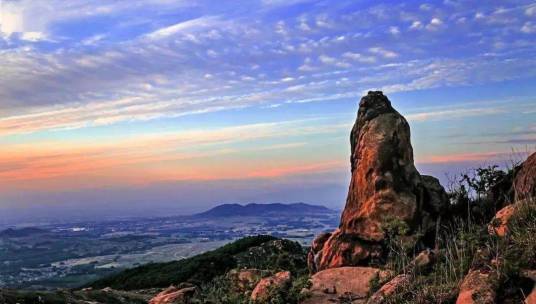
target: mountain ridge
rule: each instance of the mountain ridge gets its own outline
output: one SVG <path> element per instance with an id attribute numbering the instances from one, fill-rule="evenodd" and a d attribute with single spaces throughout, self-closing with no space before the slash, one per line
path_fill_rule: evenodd
<path id="1" fill-rule="evenodd" d="M 271 203 L 265 204 L 251 203 L 243 205 L 242 204 L 234 203 L 222 204 L 214 207 L 206 211 L 192 215 L 194 217 L 199 217 L 203 218 L 210 217 L 247 216 L 265 216 L 277 214 L 283 214 L 287 215 L 291 214 L 302 215 L 324 213 L 334 213 L 338 212 L 321 205 L 316 205 L 300 202 L 298 203 L 285 204 L 281 203 Z"/>

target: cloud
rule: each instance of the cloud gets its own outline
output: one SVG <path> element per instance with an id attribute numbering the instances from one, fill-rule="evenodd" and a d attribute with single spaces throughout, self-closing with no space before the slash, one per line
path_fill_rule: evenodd
<path id="1" fill-rule="evenodd" d="M 343 57 L 356 61 L 363 63 L 372 63 L 376 62 L 376 58 L 373 56 L 365 56 L 359 53 L 347 52 L 346 51 L 343 55 Z"/>
<path id="2" fill-rule="evenodd" d="M 419 29 L 423 28 L 422 22 L 420 21 L 417 20 L 413 21 L 409 28 L 410 29 Z"/>
<path id="3" fill-rule="evenodd" d="M 141 134 L 122 138 L 105 138 L 97 142 L 73 140 L 59 142 L 51 141 L 15 145 L 5 148 L 0 158 L 0 180 L 3 184 L 31 180 L 66 178 L 73 176 L 121 176 L 127 183 L 160 179 L 209 179 L 236 178 L 250 176 L 274 176 L 276 171 L 281 175 L 300 173 L 323 169 L 306 164 L 307 169 L 299 167 L 294 168 L 287 165 L 284 172 L 278 171 L 281 166 L 274 164 L 267 166 L 273 172 L 262 175 L 252 163 L 247 162 L 246 156 L 253 152 L 260 153 L 276 150 L 280 153 L 285 150 L 300 148 L 306 145 L 298 136 L 329 134 L 342 130 L 342 126 L 330 125 L 321 119 L 313 119 L 251 124 L 222 128 L 215 130 L 193 130 L 176 133 Z M 207 160 L 226 158 L 230 163 L 216 166 L 210 175 L 210 166 L 199 165 Z M 286 143 L 271 144 L 273 139 L 285 139 Z M 155 171 L 146 171 L 149 164 L 154 168 L 162 168 Z M 131 178 L 135 176 L 143 176 L 143 179 Z M 233 148 L 238 144 L 242 145 L 240 149 Z M 315 120 L 315 127 L 309 124 Z M 244 170 L 238 170 L 241 165 Z M 196 168 L 203 169 L 196 172 Z"/>
<path id="4" fill-rule="evenodd" d="M 349 68 L 351 65 L 348 63 L 341 60 L 336 59 L 336 58 L 325 55 L 320 55 L 318 59 L 319 59 L 320 62 L 324 64 L 331 65 L 342 68 Z"/>
<path id="5" fill-rule="evenodd" d="M 369 48 L 369 52 L 374 53 L 372 54 L 377 54 L 385 58 L 389 58 L 389 59 L 398 57 L 399 55 L 395 52 L 388 50 L 385 49 L 381 47 L 372 47 L 374 48 Z"/>
<path id="6" fill-rule="evenodd" d="M 432 6 L 431 5 L 427 3 L 424 3 L 420 5 L 419 8 L 420 9 L 424 11 L 428 11 L 432 9 Z"/>
<path id="7" fill-rule="evenodd" d="M 475 153 L 461 153 L 440 155 L 436 155 L 424 157 L 418 161 L 422 164 L 435 163 L 455 163 L 466 162 L 485 161 L 487 162 L 501 159 L 503 160 L 510 159 L 512 155 L 512 152 L 479 152 Z"/>
<path id="8" fill-rule="evenodd" d="M 21 34 L 21 39 L 28 41 L 35 42 L 40 41 L 47 40 L 47 38 L 45 34 L 41 32 L 25 32 Z"/>
<path id="9" fill-rule="evenodd" d="M 204 28 L 210 27 L 214 27 L 222 21 L 218 17 L 214 16 L 205 16 L 185 21 L 169 26 L 159 29 L 150 33 L 146 35 L 149 39 L 163 39 L 175 34 L 180 33 L 187 31 L 194 30 L 200 30 Z"/>
<path id="10" fill-rule="evenodd" d="M 429 23 L 426 27 L 427 30 L 433 31 L 438 29 L 443 25 L 443 21 L 439 18 L 435 17 L 431 19 Z"/>
<path id="11" fill-rule="evenodd" d="M 396 26 L 390 26 L 389 29 L 389 33 L 391 33 L 392 35 L 396 35 L 395 36 L 400 34 L 400 29 Z"/>
<path id="12" fill-rule="evenodd" d="M 524 33 L 529 34 L 536 33 L 536 25 L 529 21 L 530 22 L 523 23 L 525 24 L 521 27 L 521 31 Z"/>
<path id="13" fill-rule="evenodd" d="M 505 108 L 474 108 L 470 109 L 458 108 L 457 109 L 443 110 L 428 112 L 415 113 L 407 115 L 406 117 L 409 121 L 420 122 L 426 121 L 449 120 L 453 120 L 477 116 L 494 115 L 506 112 Z"/>
<path id="14" fill-rule="evenodd" d="M 265 169 L 251 172 L 248 177 L 278 177 L 288 175 L 317 173 L 337 171 L 344 169 L 348 165 L 344 162 L 338 161 L 327 161 L 322 163 L 305 164 L 299 165 L 294 165 L 283 167 L 272 168 L 267 170 Z"/>
<path id="15" fill-rule="evenodd" d="M 363 11 L 347 5 L 325 7 L 319 4 L 300 6 L 301 10 L 275 16 L 271 15 L 288 2 L 265 2 L 266 7 L 259 8 L 259 3 L 248 2 L 236 10 L 251 12 L 246 15 L 225 12 L 212 4 L 153 0 L 156 8 L 149 7 L 145 1 L 88 3 L 74 0 L 68 5 L 53 0 L 43 3 L 43 21 L 26 37 L 33 39 L 58 39 L 56 44 L 44 48 L 13 45 L 0 51 L 0 101 L 0 135 L 16 134 L 70 128 L 83 128 L 129 121 L 133 122 L 253 107 L 268 109 L 272 105 L 283 107 L 288 104 L 351 98 L 371 88 L 394 92 L 488 83 L 534 76 L 536 64 L 530 54 L 532 47 L 525 37 L 510 38 L 505 34 L 513 28 L 518 32 L 528 21 L 520 19 L 506 29 L 504 24 L 490 24 L 482 29 L 470 18 L 476 11 L 491 11 L 484 3 L 471 8 L 434 6 L 432 10 L 423 10 L 417 5 L 393 8 L 399 18 L 382 18 L 386 5 L 372 5 Z M 113 22 L 80 37 L 70 37 L 66 33 L 60 40 L 53 30 L 88 22 L 87 17 L 112 16 Z M 26 19 L 38 12 L 37 1 L 21 1 L 22 5 L 11 10 Z M 444 33 L 421 31 L 417 32 L 399 31 L 409 21 L 414 29 L 424 29 L 425 25 L 418 20 L 429 20 L 426 25 L 442 26 Z M 446 27 L 443 18 L 451 10 L 456 10 L 456 18 L 468 17 L 465 24 Z M 476 39 L 473 35 L 481 29 L 487 38 Z M 528 7 L 522 6 L 516 12 L 522 16 Z M 494 47 L 500 42 L 504 47 L 498 52 Z M 56 5 L 57 14 L 48 13 Z M 161 16 L 160 11 L 175 12 Z M 14 29 L 18 22 L 12 21 L 10 27 Z M 516 9 L 504 5 L 514 14 Z M 392 38 L 396 28 L 398 38 Z"/>
<path id="16" fill-rule="evenodd" d="M 536 4 L 531 4 L 533 5 L 529 5 L 525 10 L 525 14 L 528 16 L 535 16 L 536 14 Z"/>

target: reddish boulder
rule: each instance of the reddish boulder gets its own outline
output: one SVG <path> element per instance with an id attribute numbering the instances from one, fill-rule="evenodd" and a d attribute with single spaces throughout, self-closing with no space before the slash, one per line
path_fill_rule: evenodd
<path id="1" fill-rule="evenodd" d="M 149 301 L 149 304 L 184 304 L 189 303 L 190 298 L 194 295 L 196 291 L 196 287 L 193 286 L 184 288 L 178 288 L 174 286 L 170 286 L 158 294 Z"/>
<path id="2" fill-rule="evenodd" d="M 305 304 L 313 304 L 338 303 L 340 298 L 349 301 L 353 301 L 350 303 L 364 303 L 371 287 L 371 281 L 377 279 L 384 282 L 390 273 L 375 268 L 367 267 L 341 267 L 339 268 L 327 269 L 314 274 L 311 278 L 312 285 L 307 293 L 308 297 L 300 303 Z"/>
<path id="3" fill-rule="evenodd" d="M 519 200 L 534 198 L 536 197 L 536 153 L 534 153 L 528 157 L 526 161 L 521 164 L 518 170 L 515 175 L 513 185 L 515 196 L 516 201 Z"/>
<path id="4" fill-rule="evenodd" d="M 384 303 L 386 299 L 394 294 L 406 286 L 410 283 L 410 276 L 405 274 L 400 274 L 392 279 L 372 295 L 367 302 L 367 304 L 379 304 Z"/>
<path id="5" fill-rule="evenodd" d="M 251 294 L 251 298 L 252 302 L 256 302 L 263 303 L 267 301 L 271 296 L 273 291 L 281 290 L 285 288 L 290 284 L 291 280 L 291 275 L 289 271 L 283 271 L 269 277 L 261 279 Z"/>
<path id="6" fill-rule="evenodd" d="M 470 270 L 468 274 L 465 277 L 460 287 L 460 292 L 457 299 L 456 304 L 492 304 L 496 303 L 496 291 L 497 289 L 496 282 L 489 271 L 483 271 L 478 269 L 476 270 Z"/>
<path id="7" fill-rule="evenodd" d="M 521 276 L 531 279 L 534 283 L 534 285 L 531 292 L 529 293 L 524 301 L 525 304 L 536 304 L 536 270 L 523 270 L 525 271 L 521 271 Z"/>
<path id="8" fill-rule="evenodd" d="M 488 232 L 492 235 L 496 235 L 500 237 L 504 237 L 508 232 L 508 225 L 511 219 L 515 214 L 518 207 L 519 203 L 509 205 L 498 211 L 488 226 Z"/>

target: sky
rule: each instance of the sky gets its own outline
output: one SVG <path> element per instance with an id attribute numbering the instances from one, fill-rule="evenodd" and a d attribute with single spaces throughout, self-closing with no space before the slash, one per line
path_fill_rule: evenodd
<path id="1" fill-rule="evenodd" d="M 395 108 L 407 118 L 411 126 L 416 165 L 422 173 L 438 176 L 445 186 L 452 175 L 482 164 L 510 165 L 536 148 L 536 1 L 476 1 L 382 1 L 244 0 L 220 1 L 166 0 L 92 1 L 70 0 L 0 0 L 0 215 L 0 222 L 21 222 L 50 217 L 69 219 L 126 216 L 184 214 L 199 211 L 220 203 L 308 202 L 342 209 L 349 179 L 349 133 L 355 119 L 359 98 L 369 90 L 383 90 Z"/>

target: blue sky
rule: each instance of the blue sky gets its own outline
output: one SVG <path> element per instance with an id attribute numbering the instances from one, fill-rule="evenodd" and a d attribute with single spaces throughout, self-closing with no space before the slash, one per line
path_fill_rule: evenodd
<path id="1" fill-rule="evenodd" d="M 116 211 L 135 203 L 139 210 L 169 210 L 182 213 L 223 202 L 307 201 L 341 207 L 348 178 L 348 134 L 355 117 L 358 100 L 367 90 L 383 90 L 411 123 L 416 162 L 422 171 L 442 175 L 483 163 L 494 162 L 504 164 L 534 149 L 536 142 L 536 1 L 321 1 L 295 0 L 233 1 L 184 1 L 152 0 L 110 1 L 2 0 L 0 8 L 0 181 L 3 185 L 0 206 L 7 210 L 36 210 L 56 206 L 58 210 L 94 208 L 96 215 L 107 206 Z M 199 187 L 210 184 L 215 193 L 211 196 L 199 193 Z"/>

